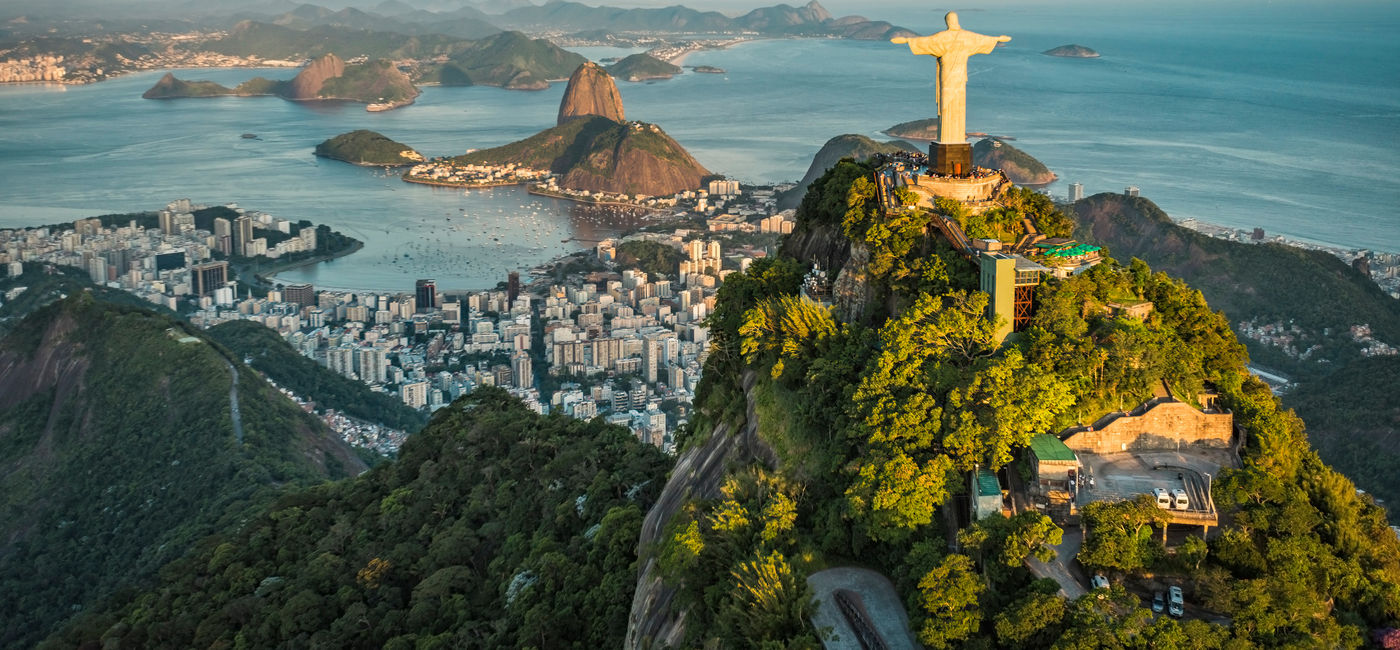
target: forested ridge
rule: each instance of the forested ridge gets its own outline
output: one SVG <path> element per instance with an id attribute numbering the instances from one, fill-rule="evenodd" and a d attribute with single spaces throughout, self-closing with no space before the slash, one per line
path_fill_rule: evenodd
<path id="1" fill-rule="evenodd" d="M 1037 290 L 1038 310 L 1028 330 L 997 347 L 970 267 L 929 236 L 927 217 L 914 212 L 882 215 L 869 188 L 870 167 L 844 160 L 814 185 L 798 214 L 798 231 L 835 227 L 867 251 L 861 271 L 868 281 L 865 317 L 848 322 L 797 294 L 805 263 L 789 258 L 762 260 L 725 281 L 710 321 L 714 346 L 698 399 L 697 441 L 718 421 L 743 422 L 741 373 L 756 369 L 762 377 L 754 391 L 760 436 L 778 452 L 778 466 L 734 466 L 720 497 L 692 502 L 672 519 L 656 557 L 685 614 L 686 646 L 716 643 L 725 647 L 817 647 L 819 633 L 803 622 L 812 610 L 804 576 L 821 569 L 852 564 L 877 568 L 890 577 L 905 600 L 916 637 L 927 647 L 1085 648 L 1360 647 L 1400 617 L 1400 548 L 1382 510 L 1312 452 L 1301 422 L 1243 368 L 1248 356 L 1221 313 L 1213 311 L 1198 291 L 1138 261 L 1111 261 L 1066 280 L 1045 279 Z M 1077 558 L 1089 568 L 1119 577 L 1148 576 L 1183 586 L 1190 600 L 1234 623 L 1230 627 L 1155 616 L 1120 585 L 1073 601 L 1063 600 L 1053 582 L 1034 580 L 1023 564 L 1026 557 L 1052 555 L 1062 530 L 1036 511 L 964 526 L 951 553 L 941 516 L 967 488 L 961 477 L 975 467 L 1017 470 L 1016 459 L 1031 437 L 1141 402 L 1162 382 L 1185 399 L 1212 387 L 1248 436 L 1241 470 L 1225 470 L 1214 484 L 1215 499 L 1230 523 L 1219 536 L 1166 548 L 1152 530 L 1162 511 L 1135 501 L 1095 504 L 1082 513 L 1087 541 Z M 1110 317 L 1107 301 L 1152 300 L 1156 309 L 1144 320 Z M 1035 218 L 1059 228 L 1069 219 L 1056 211 Z M 1028 206 L 1006 206 L 1025 215 Z"/>
<path id="2" fill-rule="evenodd" d="M 286 493 L 262 514 L 201 542 L 192 553 L 163 569 L 159 586 L 87 614 L 40 647 L 77 647 L 93 641 L 145 648 L 238 647 L 435 648 L 489 647 L 600 648 L 621 646 L 635 578 L 636 546 L 643 515 L 664 480 L 670 461 L 622 428 L 560 416 L 537 416 L 501 389 L 482 388 L 439 411 L 425 429 L 407 440 L 397 461 L 385 463 L 355 479 Z"/>
<path id="3" fill-rule="evenodd" d="M 30 647 L 73 613 L 151 578 L 161 566 L 181 556 L 195 540 L 232 523 L 276 490 L 346 476 L 364 469 L 352 452 L 321 425 L 244 367 L 237 375 L 241 407 L 241 441 L 231 422 L 232 356 L 180 322 L 139 307 L 105 302 L 96 294 L 80 290 L 31 312 L 0 345 L 0 577 L 0 647 Z"/>

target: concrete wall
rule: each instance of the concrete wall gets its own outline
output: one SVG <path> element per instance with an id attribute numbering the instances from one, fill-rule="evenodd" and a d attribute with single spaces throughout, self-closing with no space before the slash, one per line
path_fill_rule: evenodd
<path id="1" fill-rule="evenodd" d="M 1230 445 L 1232 432 L 1232 415 L 1228 413 L 1204 413 L 1185 403 L 1167 399 L 1157 399 L 1129 414 L 1110 414 L 1091 427 L 1071 429 L 1067 437 L 1062 436 L 1066 445 L 1077 453 L 1112 453 L 1124 451 L 1168 450 L 1188 445 L 1227 449 Z"/>
<path id="2" fill-rule="evenodd" d="M 921 196 L 920 207 L 933 208 L 933 197 L 944 197 L 966 202 L 986 201 L 995 197 L 1005 181 L 1005 176 L 999 173 L 978 178 L 961 179 L 920 176 L 913 183 L 905 186 Z"/>

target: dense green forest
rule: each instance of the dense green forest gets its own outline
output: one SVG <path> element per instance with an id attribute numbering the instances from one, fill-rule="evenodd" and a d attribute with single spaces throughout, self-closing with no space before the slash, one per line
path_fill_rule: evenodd
<path id="1" fill-rule="evenodd" d="M 1372 629 L 1391 627 L 1400 615 L 1400 547 L 1382 511 L 1311 451 L 1301 423 L 1243 368 L 1246 356 L 1223 315 L 1210 309 L 1200 292 L 1138 260 L 1107 263 L 1067 280 L 1045 280 L 1037 290 L 1038 310 L 1028 330 L 997 346 L 971 268 L 928 239 L 927 216 L 882 214 L 872 197 L 867 167 L 848 160 L 814 183 L 798 214 L 799 230 L 835 225 L 870 252 L 863 268 L 870 297 L 863 319 L 841 323 L 830 310 L 795 295 L 806 264 L 790 258 L 761 261 L 725 282 L 710 321 L 714 346 L 698 397 L 697 442 L 716 422 L 745 420 L 742 374 L 757 371 L 754 398 L 759 434 L 778 454 L 777 466 L 733 466 L 719 498 L 690 502 L 670 522 L 656 558 L 686 615 L 687 645 L 758 646 L 757 638 L 789 647 L 815 647 L 803 576 L 823 568 L 852 564 L 881 569 L 906 599 L 914 632 L 927 647 L 1087 648 L 1360 647 Z M 1010 466 L 1031 437 L 1141 401 L 1162 381 L 1183 397 L 1214 387 L 1249 436 L 1241 470 L 1225 470 L 1214 485 L 1215 498 L 1233 522 L 1220 535 L 1167 549 L 1150 530 L 1161 512 L 1130 501 L 1085 508 L 1083 564 L 1119 576 L 1152 576 L 1186 586 L 1188 597 L 1234 622 L 1230 627 L 1154 616 L 1121 586 L 1065 603 L 1051 583 L 1034 580 L 1022 563 L 1028 556 L 1046 557 L 1062 531 L 1038 512 L 982 521 L 957 532 L 958 553 L 949 552 L 941 524 L 971 469 Z M 1154 302 L 1156 309 L 1146 320 L 1110 317 L 1103 304 L 1125 296 Z"/>
<path id="2" fill-rule="evenodd" d="M 314 151 L 316 155 L 361 165 L 388 166 L 400 166 L 410 164 L 423 158 L 408 146 L 390 139 L 374 131 L 361 129 L 338 135 L 317 145 Z"/>
<path id="3" fill-rule="evenodd" d="M 145 309 L 98 300 L 99 292 L 80 291 L 33 311 L 0 345 L 0 522 L 0 647 L 29 647 L 75 612 L 153 575 L 159 567 L 182 555 L 192 542 L 228 524 L 278 486 L 304 485 L 361 471 L 364 467 L 345 445 L 246 368 L 237 373 L 241 428 L 233 425 L 229 394 L 238 361 L 183 323 Z"/>
<path id="4" fill-rule="evenodd" d="M 278 384 L 305 398 L 314 400 L 320 409 L 334 409 L 355 417 L 410 432 L 419 430 L 426 421 L 426 416 L 391 395 L 372 391 L 363 383 L 346 378 L 299 354 L 275 331 L 252 321 L 229 321 L 208 329 L 206 334 L 249 362 L 251 366 Z"/>
<path id="5" fill-rule="evenodd" d="M 427 427 L 404 445 L 400 457 L 353 480 L 287 493 L 262 514 L 201 542 L 193 553 L 163 569 L 158 587 L 89 612 L 40 647 L 76 647 L 95 642 L 145 648 L 234 647 L 445 648 L 478 647 L 613 648 L 621 646 L 636 575 L 636 546 L 644 513 L 663 483 L 670 461 L 622 428 L 560 416 L 540 417 L 500 389 L 483 388 L 439 411 Z"/>
<path id="6" fill-rule="evenodd" d="M 683 254 L 673 246 L 646 240 L 632 240 L 619 245 L 616 250 L 617 261 L 624 268 L 637 268 L 647 273 L 651 277 L 661 276 L 676 277 Z"/>
<path id="7" fill-rule="evenodd" d="M 1277 346 L 1244 339 L 1253 362 L 1296 379 L 1297 392 L 1284 395 L 1284 403 L 1304 418 L 1323 459 L 1384 500 L 1400 502 L 1400 476 L 1392 469 L 1400 460 L 1400 441 L 1394 438 L 1400 426 L 1394 399 L 1396 358 L 1367 359 L 1350 331 L 1353 325 L 1368 325 L 1380 341 L 1400 342 L 1400 301 L 1389 296 L 1367 277 L 1329 253 L 1275 244 L 1244 244 L 1220 240 L 1177 225 L 1149 199 L 1099 193 L 1075 204 L 1079 234 L 1102 244 L 1119 257 L 1135 256 L 1198 287 L 1213 307 L 1222 311 L 1232 323 L 1277 324 L 1293 331 L 1293 354 Z"/>

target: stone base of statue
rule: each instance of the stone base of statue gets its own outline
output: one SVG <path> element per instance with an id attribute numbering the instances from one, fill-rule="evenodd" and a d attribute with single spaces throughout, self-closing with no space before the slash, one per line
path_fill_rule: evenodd
<path id="1" fill-rule="evenodd" d="M 937 142 L 930 143 L 929 158 L 930 168 L 932 172 L 938 175 L 960 178 L 965 178 L 971 175 L 973 171 L 971 144 L 965 143 L 948 144 Z"/>
<path id="2" fill-rule="evenodd" d="M 938 197 L 953 199 L 963 202 L 975 213 L 996 205 L 992 202 L 1013 185 L 1001 170 L 991 170 L 980 168 L 973 168 L 972 173 L 963 178 L 944 175 L 912 175 L 903 177 L 899 183 L 920 196 L 919 206 L 934 208 L 934 199 Z"/>

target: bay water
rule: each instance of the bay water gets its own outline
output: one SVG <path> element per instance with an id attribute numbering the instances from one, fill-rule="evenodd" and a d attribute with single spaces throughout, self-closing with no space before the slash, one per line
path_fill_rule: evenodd
<path id="1" fill-rule="evenodd" d="M 1011 43 L 970 61 L 967 128 L 1009 137 L 1060 175 L 1050 191 L 1062 197 L 1069 182 L 1083 183 L 1088 194 L 1134 186 L 1172 215 L 1352 248 L 1400 250 L 1400 39 L 1400 3 L 1159 6 L 1145 4 L 995 5 L 960 13 L 964 29 L 1013 36 Z M 553 125 L 564 83 L 539 92 L 427 86 L 414 106 L 376 114 L 349 103 L 294 103 L 271 97 L 144 100 L 140 96 L 164 71 L 132 74 L 89 86 L 0 85 L 0 227 L 37 225 L 108 213 L 157 209 L 176 197 L 209 204 L 230 202 L 285 218 L 325 223 L 365 242 L 365 249 L 341 260 L 281 274 L 280 281 L 310 281 L 321 287 L 408 291 L 416 278 L 431 277 L 449 289 L 477 289 L 634 225 L 510 188 L 469 191 L 410 185 L 387 173 L 313 157 L 313 146 L 350 129 L 372 129 L 434 157 L 505 144 Z M 725 74 L 686 73 L 668 81 L 619 83 L 628 118 L 657 123 L 711 170 L 754 184 L 797 180 L 826 139 L 848 132 L 874 136 L 895 123 L 933 116 L 934 60 L 889 43 L 816 39 L 758 40 L 725 50 L 693 52 L 683 64 L 718 66 Z M 294 70 L 174 70 L 181 79 L 208 79 L 231 86 L 255 75 L 289 79 Z M 929 9 L 895 21 L 924 33 L 942 29 L 942 12 Z M 1040 52 L 1071 42 L 1100 51 L 1098 59 L 1055 58 Z M 626 55 L 632 49 L 578 48 L 590 58 Z"/>

